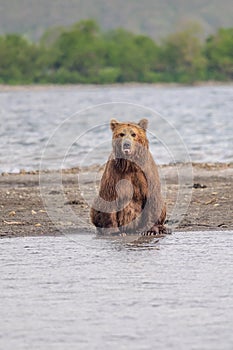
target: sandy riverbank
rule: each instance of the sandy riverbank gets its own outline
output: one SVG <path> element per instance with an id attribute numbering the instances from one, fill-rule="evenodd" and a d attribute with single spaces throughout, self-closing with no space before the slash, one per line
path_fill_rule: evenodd
<path id="1" fill-rule="evenodd" d="M 0 84 L 0 92 L 9 92 L 32 91 L 56 90 L 61 90 L 78 89 L 76 90 L 88 89 L 105 88 L 107 89 L 117 87 L 125 87 L 129 88 L 134 87 L 139 87 L 143 86 L 143 87 L 166 88 L 189 87 L 193 87 L 208 86 L 206 87 L 214 86 L 212 87 L 219 86 L 233 86 L 233 81 L 228 82 L 220 81 L 202 81 L 200 82 L 196 82 L 192 84 L 170 83 L 136 83 L 138 82 L 126 83 L 104 84 L 103 85 L 97 84 L 36 84 L 14 85 Z"/>
<path id="2" fill-rule="evenodd" d="M 24 172 L 17 174 L 0 174 L 0 237 L 8 237 L 42 235 L 58 235 L 64 232 L 95 232 L 89 221 L 89 208 L 86 199 L 91 198 L 96 187 L 96 183 L 92 179 L 96 178 L 98 167 L 92 167 L 84 169 L 72 169 L 64 171 L 62 175 L 62 190 L 52 179 L 56 181 L 58 172 L 44 173 L 43 184 L 39 185 L 39 171 L 28 173 Z M 193 183 L 189 192 L 191 201 L 187 207 L 181 221 L 176 224 L 175 231 L 220 230 L 233 230 L 232 210 L 233 206 L 233 164 L 193 164 Z M 170 217 L 176 203 L 178 187 L 176 166 L 171 165 L 161 167 L 161 176 L 166 180 L 164 184 L 168 209 L 168 215 Z M 45 193 L 50 204 L 48 208 L 41 195 L 41 188 Z M 81 191 L 78 182 L 78 174 L 82 174 L 81 179 Z M 81 196 L 81 192 L 86 194 Z"/>

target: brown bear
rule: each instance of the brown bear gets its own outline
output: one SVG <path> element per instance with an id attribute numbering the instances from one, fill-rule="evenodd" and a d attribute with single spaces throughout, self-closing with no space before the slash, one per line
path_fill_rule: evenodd
<path id="1" fill-rule="evenodd" d="M 92 223 L 96 226 L 98 234 L 112 234 L 139 233 L 145 235 L 152 235 L 160 233 L 168 233 L 168 229 L 163 225 L 166 217 L 166 207 L 162 197 L 160 181 L 157 167 L 153 158 L 149 150 L 149 144 L 146 133 L 148 123 L 147 119 L 140 120 L 139 123 L 127 122 L 122 122 L 112 119 L 110 125 L 113 134 L 112 141 L 113 150 L 107 162 L 100 184 L 99 196 L 94 200 L 90 214 Z"/>

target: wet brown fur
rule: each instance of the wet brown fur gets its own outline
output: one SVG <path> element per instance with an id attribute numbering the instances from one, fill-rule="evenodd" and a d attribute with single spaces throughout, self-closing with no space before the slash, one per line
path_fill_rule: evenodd
<path id="1" fill-rule="evenodd" d="M 138 124 L 134 123 L 122 123 L 112 120 L 110 124 L 113 134 L 113 150 L 105 167 L 100 186 L 99 195 L 95 200 L 91 209 L 91 221 L 97 227 L 97 231 L 102 234 L 121 233 L 157 233 L 164 229 L 163 225 L 166 217 L 166 208 L 162 196 L 159 176 L 157 167 L 149 150 L 149 144 L 146 136 L 147 120 L 143 119 Z M 125 138 L 131 142 L 132 155 L 128 157 L 122 154 L 122 143 Z M 102 199 L 101 210 L 98 210 L 98 205 Z M 112 210 L 109 210 L 109 203 L 113 203 Z"/>

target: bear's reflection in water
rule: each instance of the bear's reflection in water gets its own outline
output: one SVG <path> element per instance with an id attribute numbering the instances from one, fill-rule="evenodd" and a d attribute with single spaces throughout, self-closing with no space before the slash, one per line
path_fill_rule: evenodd
<path id="1" fill-rule="evenodd" d="M 166 236 L 169 236 L 166 234 L 160 234 L 147 236 L 135 234 L 117 235 L 101 235 L 97 234 L 95 238 L 98 239 L 102 239 L 110 242 L 111 243 L 116 244 L 117 249 L 123 249 L 121 248 L 125 247 L 129 249 L 149 249 L 149 250 L 153 249 L 157 250 L 159 249 L 159 245 Z"/>

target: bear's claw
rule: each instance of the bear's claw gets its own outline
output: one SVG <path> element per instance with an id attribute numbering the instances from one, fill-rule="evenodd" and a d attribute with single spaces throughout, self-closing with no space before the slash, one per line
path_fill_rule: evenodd
<path id="1" fill-rule="evenodd" d="M 154 236 L 161 235 L 170 234 L 172 233 L 171 229 L 166 227 L 167 226 L 159 225 L 154 225 L 150 230 L 142 232 L 141 235 L 146 236 Z"/>

